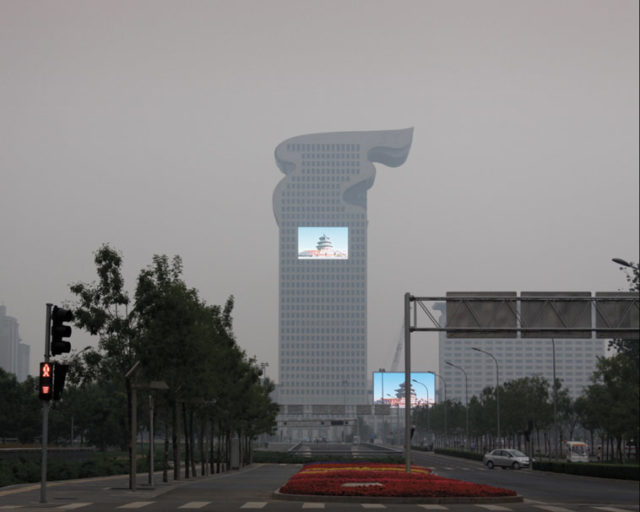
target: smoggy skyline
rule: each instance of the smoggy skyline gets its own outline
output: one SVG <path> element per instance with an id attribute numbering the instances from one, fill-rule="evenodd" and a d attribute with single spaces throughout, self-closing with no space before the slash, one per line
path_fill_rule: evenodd
<path id="1" fill-rule="evenodd" d="M 401 330 L 403 294 L 438 295 L 451 291 L 596 291 L 626 289 L 626 281 L 612 257 L 638 261 L 639 232 L 638 91 L 638 3 L 632 0 L 502 1 L 265 1 L 53 1 L 0 0 L 0 185 L 0 301 L 19 322 L 22 341 L 31 346 L 31 372 L 43 355 L 45 303 L 70 301 L 69 283 L 96 280 L 93 252 L 105 242 L 122 252 L 127 289 L 133 294 L 136 277 L 156 253 L 182 256 L 185 279 L 209 304 L 222 304 L 231 293 L 235 296 L 234 329 L 240 346 L 268 365 L 267 376 L 278 375 L 278 228 L 273 216 L 272 193 L 282 176 L 274 160 L 274 149 L 283 140 L 308 133 L 414 128 L 411 153 L 402 168 L 376 167 L 375 185 L 368 193 L 368 372 L 390 367 Z M 437 370 L 437 336 L 422 335 L 413 340 L 414 370 Z M 78 350 L 98 340 L 76 330 L 71 345 Z"/>

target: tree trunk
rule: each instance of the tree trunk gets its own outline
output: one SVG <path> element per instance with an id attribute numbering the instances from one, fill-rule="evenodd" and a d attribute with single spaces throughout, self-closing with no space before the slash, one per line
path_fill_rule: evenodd
<path id="1" fill-rule="evenodd" d="M 194 411 L 192 407 L 189 412 L 189 433 L 190 441 L 189 445 L 190 449 L 191 473 L 192 477 L 196 478 L 197 474 L 194 453 L 195 436 L 194 431 Z"/>
<path id="2" fill-rule="evenodd" d="M 163 482 L 168 483 L 168 470 L 169 448 L 169 428 L 168 421 L 166 421 L 166 415 L 165 420 L 164 425 L 165 423 L 164 442 L 164 449 L 163 472 Z"/>
<path id="3" fill-rule="evenodd" d="M 185 479 L 189 479 L 190 475 L 190 438 L 188 426 L 186 406 L 186 402 L 182 402 L 182 414 L 184 434 L 185 452 L 185 470 L 184 468 Z"/>
<path id="4" fill-rule="evenodd" d="M 210 420 L 209 425 L 210 430 L 209 431 L 209 453 L 210 473 L 213 474 L 215 473 L 214 460 L 214 424 L 213 420 Z"/>
<path id="5" fill-rule="evenodd" d="M 205 440 L 205 435 L 206 421 L 204 417 L 200 417 L 199 442 L 200 453 L 201 465 L 201 477 L 206 475 Z"/>
<path id="6" fill-rule="evenodd" d="M 178 404 L 176 400 L 172 404 L 172 438 L 173 450 L 174 472 L 174 480 L 180 480 L 180 448 L 179 444 L 180 440 L 179 426 L 178 413 Z"/>

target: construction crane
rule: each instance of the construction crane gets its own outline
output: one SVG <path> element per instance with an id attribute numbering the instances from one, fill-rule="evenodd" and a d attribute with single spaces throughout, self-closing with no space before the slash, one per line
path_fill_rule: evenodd
<path id="1" fill-rule="evenodd" d="M 390 371 L 400 371 L 400 364 L 404 351 L 404 321 L 400 328 L 400 330 L 397 338 L 397 342 L 394 355 L 391 366 Z"/>

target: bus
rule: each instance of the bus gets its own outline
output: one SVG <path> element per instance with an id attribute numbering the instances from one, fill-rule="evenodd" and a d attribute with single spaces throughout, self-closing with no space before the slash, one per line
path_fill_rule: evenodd
<path id="1" fill-rule="evenodd" d="M 564 455 L 567 462 L 589 462 L 589 457 L 588 446 L 585 442 L 579 441 L 564 441 Z"/>

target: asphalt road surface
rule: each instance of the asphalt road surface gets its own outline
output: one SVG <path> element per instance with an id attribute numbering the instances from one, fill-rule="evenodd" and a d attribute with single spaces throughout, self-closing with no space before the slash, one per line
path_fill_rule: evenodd
<path id="1" fill-rule="evenodd" d="M 489 470 L 477 462 L 413 451 L 413 463 L 433 468 L 436 473 L 443 476 L 514 489 L 525 498 L 524 502 L 476 505 L 464 504 L 416 504 L 346 503 L 315 501 L 283 501 L 275 499 L 272 493 L 300 469 L 301 465 L 255 464 L 241 470 L 184 481 L 158 484 L 153 489 L 143 487 L 144 475 L 139 475 L 140 489 L 134 492 L 127 490 L 127 477 L 114 477 L 50 483 L 47 488 L 47 503 L 40 503 L 40 485 L 36 484 L 0 488 L 0 510 L 41 511 L 45 509 L 76 510 L 83 512 L 124 512 L 128 510 L 157 511 L 161 512 L 199 510 L 205 512 L 225 512 L 255 510 L 291 512 L 314 509 L 338 512 L 362 511 L 372 509 L 400 512 L 420 512 L 434 510 L 458 512 L 467 511 L 480 512 L 484 511 L 513 512 L 525 511 L 546 512 L 637 512 L 639 508 L 638 482 L 571 476 L 524 470 Z"/>

